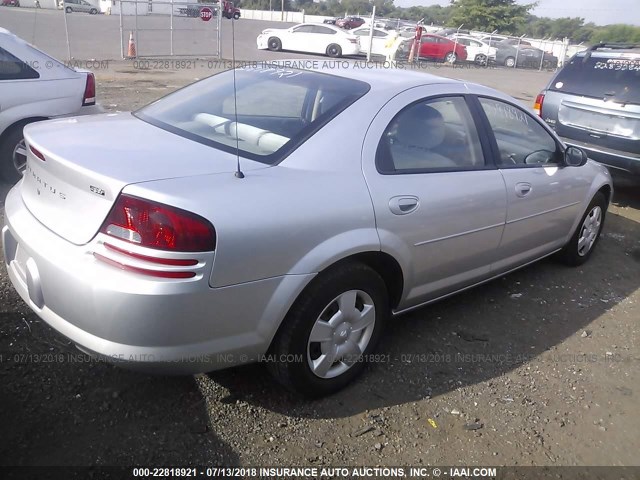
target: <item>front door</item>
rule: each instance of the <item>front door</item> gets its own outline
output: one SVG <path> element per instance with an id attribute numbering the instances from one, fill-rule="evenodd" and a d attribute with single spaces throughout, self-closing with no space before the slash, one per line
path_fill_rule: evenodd
<path id="1" fill-rule="evenodd" d="M 507 191 L 507 215 L 504 235 L 499 249 L 501 258 L 493 268 L 498 273 L 535 259 L 562 247 L 570 233 L 570 229 L 580 212 L 581 206 L 590 186 L 590 179 L 580 175 L 579 169 L 563 166 L 563 149 L 537 118 L 516 105 L 495 99 L 479 97 L 479 102 L 496 140 L 494 147 L 497 151 L 495 161 L 504 179 Z"/>

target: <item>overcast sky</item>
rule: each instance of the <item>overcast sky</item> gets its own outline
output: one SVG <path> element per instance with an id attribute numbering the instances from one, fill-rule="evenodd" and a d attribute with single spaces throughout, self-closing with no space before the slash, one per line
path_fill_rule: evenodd
<path id="1" fill-rule="evenodd" d="M 531 12 L 538 16 L 544 16 L 553 18 L 564 17 L 582 17 L 587 22 L 593 22 L 599 25 L 622 23 L 640 25 L 640 0 L 538 0 L 538 7 Z M 449 4 L 449 0 L 394 0 L 397 6 L 406 7 L 416 5 L 429 5 L 438 4 L 445 6 Z M 533 3 L 533 0 L 517 0 L 519 4 Z"/>

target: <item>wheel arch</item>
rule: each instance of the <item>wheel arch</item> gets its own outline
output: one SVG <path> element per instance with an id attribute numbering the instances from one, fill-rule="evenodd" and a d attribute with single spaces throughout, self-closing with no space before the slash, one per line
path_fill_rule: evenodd
<path id="1" fill-rule="evenodd" d="M 610 185 L 606 184 L 601 187 L 600 188 L 597 192 L 602 193 L 605 197 L 608 205 L 611 202 L 612 196 L 613 191 Z"/>
<path id="2" fill-rule="evenodd" d="M 328 271 L 338 268 L 342 265 L 352 262 L 356 262 L 364 264 L 371 268 L 379 274 L 385 284 L 389 297 L 389 305 L 392 310 L 398 305 L 401 299 L 404 287 L 404 274 L 399 262 L 390 254 L 377 250 L 379 251 L 363 251 L 347 255 L 333 262 L 325 267 L 316 274 L 309 278 L 305 285 L 300 288 L 297 294 L 287 309 L 285 314 L 277 326 L 269 335 L 268 341 L 270 349 L 279 332 L 284 324 L 284 320 L 306 290 L 313 284 L 314 280 Z"/>

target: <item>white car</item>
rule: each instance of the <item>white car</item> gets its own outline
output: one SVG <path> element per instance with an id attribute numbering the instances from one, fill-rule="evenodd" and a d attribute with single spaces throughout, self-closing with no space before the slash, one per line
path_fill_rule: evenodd
<path id="1" fill-rule="evenodd" d="M 489 62 L 495 62 L 496 58 L 497 49 L 475 37 L 467 35 L 458 35 L 454 34 L 449 37 L 450 39 L 459 43 L 465 46 L 467 53 L 467 61 L 485 65 Z"/>
<path id="2" fill-rule="evenodd" d="M 371 43 L 372 47 L 371 54 L 386 56 L 390 46 L 397 35 L 397 32 L 393 31 L 388 31 L 378 28 L 373 28 L 373 35 Z M 360 53 L 367 54 L 369 50 L 370 40 L 370 26 L 362 26 L 351 31 L 352 34 L 358 37 L 360 46 Z"/>
<path id="3" fill-rule="evenodd" d="M 103 110 L 95 104 L 95 77 L 91 72 L 71 69 L 22 40 L 5 29 L 0 28 L 0 176 L 6 181 L 14 183 L 19 179 L 26 165 L 26 150 L 23 135 L 23 127 L 29 123 L 61 116 L 97 113 Z"/>
<path id="4" fill-rule="evenodd" d="M 331 57 L 340 57 L 344 55 L 356 55 L 360 53 L 360 45 L 356 36 L 330 24 L 304 23 L 285 29 L 265 29 L 257 38 L 258 49 L 268 49 L 272 51 L 288 50 L 309 53 L 325 54 Z"/>

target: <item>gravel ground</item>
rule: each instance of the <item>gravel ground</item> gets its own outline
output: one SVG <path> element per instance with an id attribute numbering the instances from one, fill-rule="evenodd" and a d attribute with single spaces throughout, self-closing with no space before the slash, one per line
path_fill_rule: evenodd
<path id="1" fill-rule="evenodd" d="M 134 464 L 317 465 L 635 465 L 640 441 L 640 355 L 638 329 L 640 314 L 640 197 L 637 186 L 619 184 L 598 249 L 585 266 L 571 269 L 547 259 L 503 278 L 393 320 L 380 346 L 381 361 L 371 366 L 355 384 L 336 395 L 317 401 L 302 400 L 285 392 L 257 365 L 192 377 L 147 376 L 89 360 L 29 310 L 11 287 L 4 268 L 0 274 L 0 426 L 0 465 L 129 465 Z M 124 65 L 98 75 L 98 98 L 108 110 L 134 109 L 200 76 L 202 72 L 136 72 Z M 549 74 L 535 72 L 503 73 L 492 80 L 510 93 L 528 102 L 545 82 Z M 443 73 L 491 84 L 489 73 L 450 69 Z M 9 187 L 0 188 L 3 197 Z"/>

